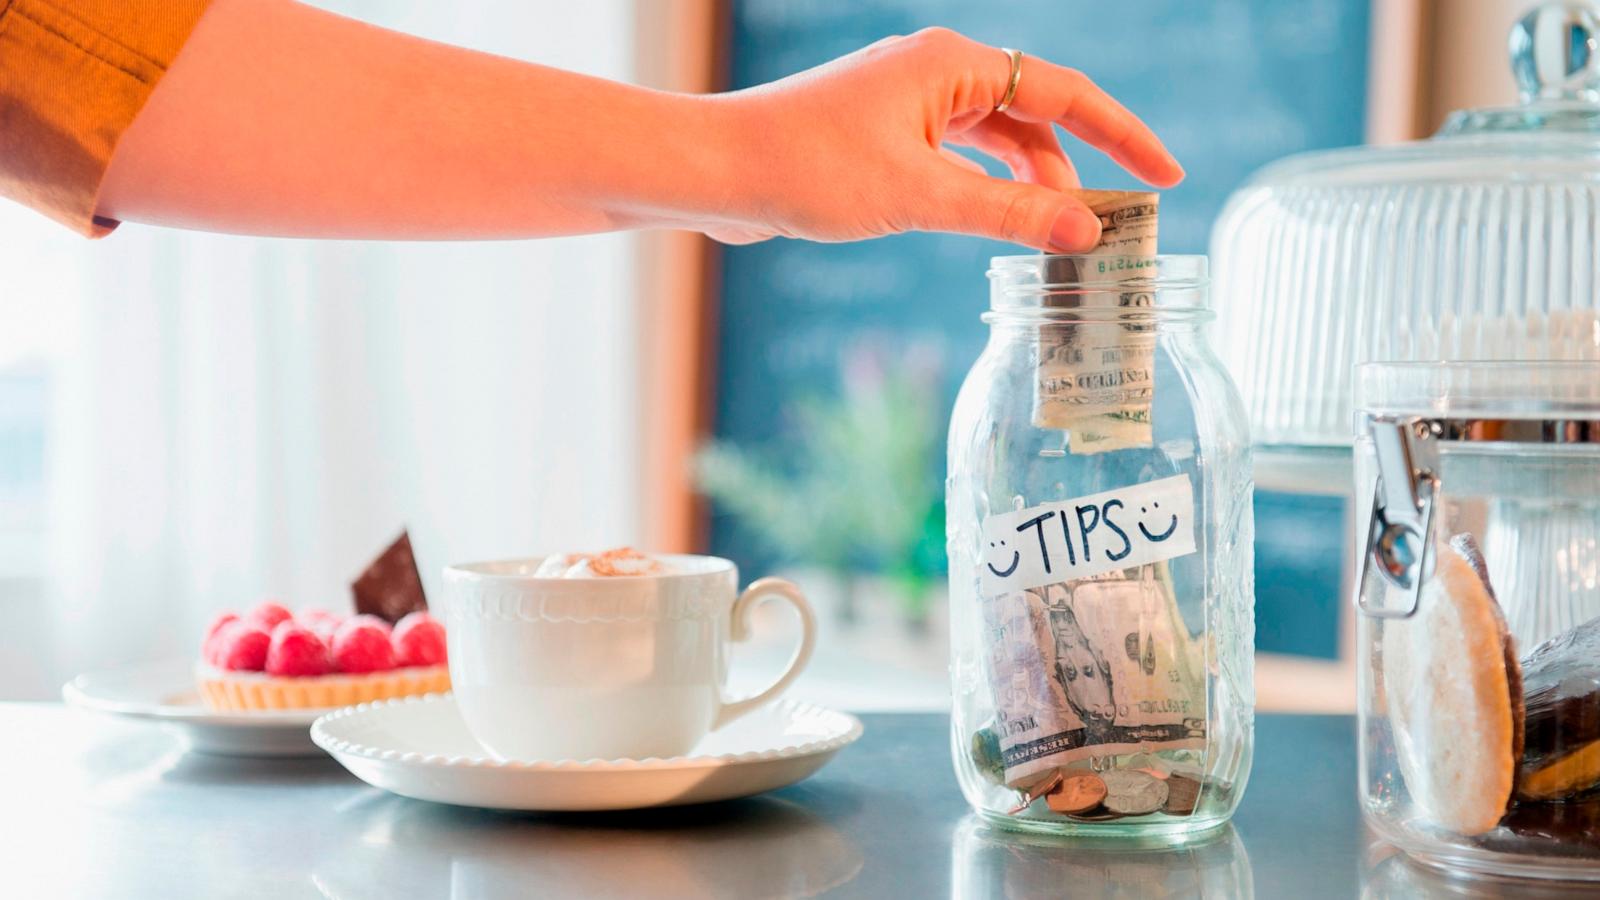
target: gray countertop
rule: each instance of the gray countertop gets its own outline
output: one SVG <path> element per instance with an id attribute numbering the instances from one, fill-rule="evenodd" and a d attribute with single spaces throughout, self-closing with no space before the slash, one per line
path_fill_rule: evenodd
<path id="1" fill-rule="evenodd" d="M 762 797 L 700 807 L 605 815 L 522 815 L 463 809 L 404 799 L 367 786 L 330 759 L 233 759 L 188 753 L 160 728 L 42 704 L 0 704 L 0 895 L 20 897 L 240 898 L 681 897 L 841 896 L 862 897 L 1204 896 L 1208 897 L 1501 896 L 1499 887 L 1440 879 L 1367 842 L 1355 802 L 1355 725 L 1351 717 L 1260 716 L 1254 772 L 1234 826 L 1202 845 L 1156 851 L 1054 843 L 993 832 L 971 818 L 949 767 L 945 716 L 926 714 L 867 714 L 865 736 L 806 782 Z"/>

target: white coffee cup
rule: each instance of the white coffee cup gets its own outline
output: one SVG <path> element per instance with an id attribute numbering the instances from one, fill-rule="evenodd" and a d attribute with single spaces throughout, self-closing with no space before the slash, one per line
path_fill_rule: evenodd
<path id="1" fill-rule="evenodd" d="M 638 759 L 686 755 L 705 734 L 775 699 L 802 672 L 814 649 L 815 618 L 799 587 L 785 580 L 765 577 L 739 594 L 737 567 L 728 560 L 706 556 L 658 556 L 674 574 L 583 578 L 534 577 L 540 558 L 450 566 L 444 571 L 445 597 L 435 606 L 446 627 L 451 680 L 456 701 L 468 729 L 487 750 L 501 759 L 534 760 Z M 789 601 L 799 613 L 803 631 L 785 672 L 766 689 L 744 700 L 725 698 L 729 642 L 744 640 L 753 607 L 773 596 Z"/>

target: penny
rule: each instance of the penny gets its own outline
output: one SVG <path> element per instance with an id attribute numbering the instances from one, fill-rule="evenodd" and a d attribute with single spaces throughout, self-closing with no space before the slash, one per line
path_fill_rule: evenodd
<path id="1" fill-rule="evenodd" d="M 1063 777 L 1059 771 L 1052 771 L 1022 791 L 1030 802 L 1055 791 L 1063 782 Z"/>
<path id="2" fill-rule="evenodd" d="M 1107 789 L 1103 780 L 1093 773 L 1080 773 L 1065 777 L 1060 785 L 1045 798 L 1052 811 L 1064 814 L 1084 814 L 1098 807 L 1107 796 Z"/>
<path id="3" fill-rule="evenodd" d="M 1053 771 L 1030 786 L 1022 790 L 1023 802 L 1009 811 L 1009 815 L 1016 815 L 1025 811 L 1039 798 L 1049 794 L 1062 785 L 1063 777 L 1059 771 Z"/>
<path id="4" fill-rule="evenodd" d="M 1110 770 L 1101 775 L 1108 792 L 1103 804 L 1107 810 L 1125 815 L 1144 815 L 1162 808 L 1168 797 L 1168 788 L 1166 783 L 1141 772 L 1125 770 Z"/>
<path id="5" fill-rule="evenodd" d="M 1164 813 L 1176 816 L 1187 816 L 1193 813 L 1201 791 L 1201 783 L 1194 779 L 1181 775 L 1174 774 L 1167 780 L 1168 796 L 1163 808 Z"/>

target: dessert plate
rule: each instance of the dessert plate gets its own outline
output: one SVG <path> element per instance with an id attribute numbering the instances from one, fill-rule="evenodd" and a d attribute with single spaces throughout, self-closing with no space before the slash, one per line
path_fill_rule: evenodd
<path id="1" fill-rule="evenodd" d="M 238 756 L 314 756 L 322 753 L 309 737 L 309 725 L 326 710 L 298 710 L 250 712 L 216 712 L 206 706 L 196 690 L 193 660 L 171 660 L 81 674 L 63 687 L 63 698 L 69 705 L 98 712 L 155 721 L 182 738 L 191 750 L 207 753 Z"/>
<path id="2" fill-rule="evenodd" d="M 320 717 L 311 728 L 311 738 L 354 774 L 370 784 L 407 797 L 464 806 L 531 811 L 599 811 L 691 804 L 743 797 L 789 785 L 811 775 L 841 749 L 861 736 L 862 724 L 852 715 L 785 699 L 756 710 L 704 738 L 689 755 L 664 759 L 621 760 L 503 761 L 494 758 L 469 734 L 451 695 L 429 695 L 345 708 Z"/>

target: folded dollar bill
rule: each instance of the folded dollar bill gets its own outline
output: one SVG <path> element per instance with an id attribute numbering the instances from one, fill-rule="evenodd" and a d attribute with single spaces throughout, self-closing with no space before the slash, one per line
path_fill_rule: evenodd
<path id="1" fill-rule="evenodd" d="M 1069 452 L 1082 455 L 1151 444 L 1150 410 L 1153 394 L 1156 335 L 1153 324 L 1082 321 L 1041 324 L 1033 412 L 1034 426 L 1069 431 Z M 1137 260 L 1153 259 L 1157 251 L 1158 195 L 1151 192 L 1084 190 L 1077 193 L 1102 220 L 1102 237 L 1098 246 L 1083 256 L 1060 260 L 1049 273 L 1051 283 L 1096 282 L 1115 283 L 1100 266 L 1139 271 Z M 1152 305 L 1153 298 L 1148 291 L 1099 290 L 1046 296 L 1046 307 L 1127 308 Z"/>

